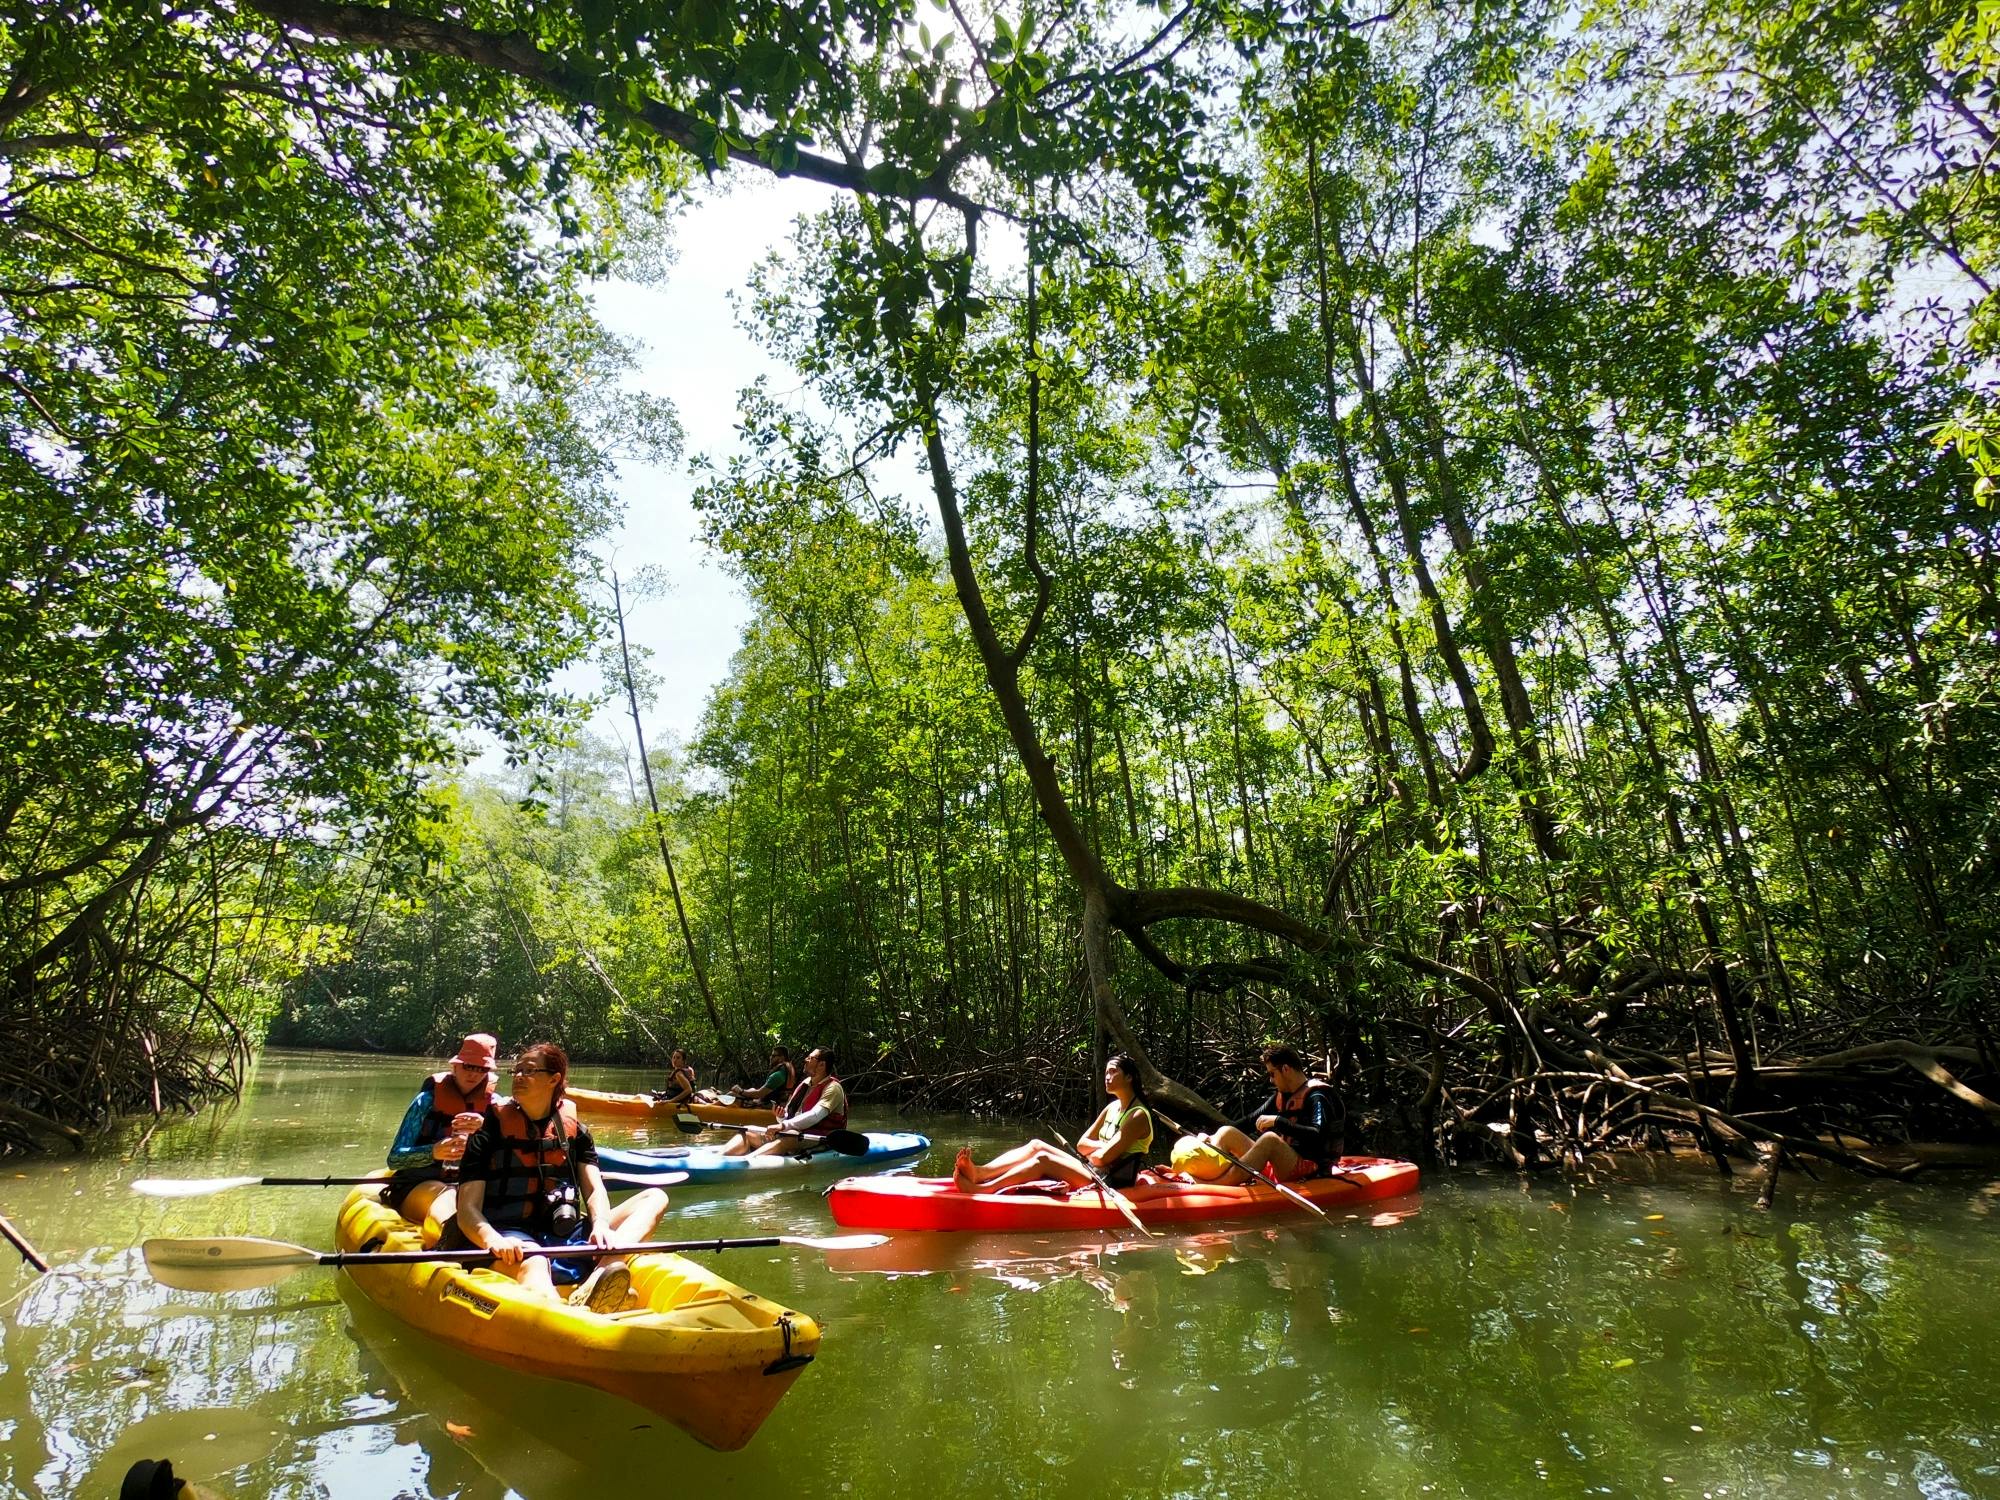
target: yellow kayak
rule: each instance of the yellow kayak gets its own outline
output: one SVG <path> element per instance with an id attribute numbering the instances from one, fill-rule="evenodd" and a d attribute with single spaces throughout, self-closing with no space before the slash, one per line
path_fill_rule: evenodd
<path id="1" fill-rule="evenodd" d="M 727 1106 L 700 1101 L 680 1106 L 669 1106 L 645 1094 L 603 1092 L 571 1085 L 565 1087 L 565 1095 L 585 1118 L 645 1121 L 655 1119 L 670 1120 L 678 1113 L 689 1113 L 707 1125 L 725 1127 L 772 1124 L 775 1117 L 772 1107 Z"/>
<path id="2" fill-rule="evenodd" d="M 624 1311 L 604 1316 L 537 1298 L 500 1272 L 448 1262 L 346 1267 L 356 1286 L 390 1314 L 465 1353 L 515 1370 L 603 1389 L 656 1413 L 712 1447 L 730 1451 L 746 1444 L 817 1351 L 821 1331 L 811 1316 L 762 1300 L 681 1255 L 649 1254 L 631 1259 L 632 1297 Z M 380 1204 L 374 1188 L 356 1188 L 340 1209 L 335 1239 L 342 1252 L 424 1249 L 418 1228 Z"/>

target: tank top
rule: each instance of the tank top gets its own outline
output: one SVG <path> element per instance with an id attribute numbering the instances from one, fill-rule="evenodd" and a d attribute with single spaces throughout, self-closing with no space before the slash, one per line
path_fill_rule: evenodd
<path id="1" fill-rule="evenodd" d="M 1135 1113 L 1144 1119 L 1143 1138 L 1117 1160 L 1121 1163 L 1130 1160 L 1143 1165 L 1149 1159 L 1154 1140 L 1153 1120 L 1149 1110 L 1142 1104 L 1135 1104 L 1129 1107 L 1114 1099 L 1110 1105 L 1105 1126 L 1111 1137 L 1116 1138 L 1128 1113 Z"/>

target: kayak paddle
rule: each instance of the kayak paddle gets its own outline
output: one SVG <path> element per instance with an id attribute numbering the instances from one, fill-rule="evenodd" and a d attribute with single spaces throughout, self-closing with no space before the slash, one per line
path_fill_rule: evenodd
<path id="1" fill-rule="evenodd" d="M 1109 1183 L 1093 1164 L 1051 1125 L 1051 1132 L 1059 1143 L 1084 1169 L 1100 1189 L 1133 1226 L 1149 1237 L 1157 1238 L 1158 1234 L 1140 1219 L 1130 1201 Z"/>
<path id="2" fill-rule="evenodd" d="M 1333 1222 L 1330 1215 L 1317 1204 L 1286 1184 L 1252 1169 L 1241 1160 L 1222 1148 L 1206 1136 L 1199 1136 L 1206 1146 L 1239 1170 L 1245 1172 L 1252 1182 L 1263 1182 L 1311 1211 L 1329 1223 Z M 1162 1112 L 1155 1110 L 1162 1122 L 1182 1135 L 1196 1134 Z M 1334 1171 L 1343 1171 L 1335 1165 Z"/>
<path id="3" fill-rule="evenodd" d="M 870 1144 L 865 1134 L 850 1130 L 839 1130 L 814 1138 L 814 1149 L 801 1153 L 797 1159 L 806 1160 L 829 1151 L 848 1156 L 866 1156 L 870 1149 Z"/>
<path id="4" fill-rule="evenodd" d="M 204 1179 L 141 1179 L 129 1184 L 132 1190 L 143 1195 L 160 1198 L 187 1198 L 205 1196 L 251 1186 L 275 1187 L 386 1184 L 389 1179 L 378 1175 L 347 1177 L 227 1177 Z M 688 1180 L 687 1174 L 676 1172 L 641 1175 L 603 1172 L 606 1185 L 620 1187 L 671 1186 Z"/>
<path id="5" fill-rule="evenodd" d="M 250 1237 L 147 1239 L 142 1248 L 148 1271 L 162 1285 L 182 1290 L 212 1292 L 244 1290 L 271 1285 L 307 1267 L 341 1267 L 439 1262 L 484 1265 L 494 1262 L 494 1253 L 481 1249 L 368 1252 L 321 1252 L 285 1242 Z M 889 1238 L 876 1233 L 831 1237 L 769 1236 L 645 1243 L 596 1247 L 587 1245 L 522 1246 L 523 1256 L 585 1259 L 652 1253 L 701 1253 L 740 1249 L 789 1246 L 825 1251 L 859 1250 L 881 1245 Z"/>
<path id="6" fill-rule="evenodd" d="M 872 1148 L 866 1134 L 844 1130 L 830 1133 L 823 1137 L 813 1138 L 814 1148 L 789 1159 L 804 1161 L 829 1151 L 850 1156 L 865 1156 Z M 714 1153 L 718 1148 L 676 1146 L 641 1151 L 634 1153 L 662 1160 L 684 1160 L 693 1152 L 707 1150 Z M 805 1139 L 796 1132 L 779 1132 L 797 1138 Z"/>

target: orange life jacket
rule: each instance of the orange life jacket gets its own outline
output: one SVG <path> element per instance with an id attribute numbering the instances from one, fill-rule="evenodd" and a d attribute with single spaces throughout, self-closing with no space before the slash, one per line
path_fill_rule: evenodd
<path id="1" fill-rule="evenodd" d="M 431 1098 L 430 1110 L 419 1129 L 415 1144 L 422 1147 L 432 1146 L 449 1135 L 454 1117 L 463 1111 L 484 1115 L 494 1101 L 490 1074 L 473 1094 L 468 1095 L 460 1088 L 453 1073 L 448 1069 L 425 1078 L 419 1091 L 428 1088 Z M 384 1199 L 400 1208 L 400 1195 L 419 1182 L 454 1180 L 456 1168 L 431 1160 L 419 1166 L 396 1169 Z"/>
<path id="2" fill-rule="evenodd" d="M 449 1131 L 455 1116 L 463 1111 L 484 1115 L 494 1099 L 490 1074 L 475 1092 L 468 1096 L 458 1085 L 455 1075 L 448 1069 L 430 1076 L 426 1081 L 432 1092 L 431 1112 L 419 1136 L 419 1144 L 430 1145 L 443 1138 Z"/>

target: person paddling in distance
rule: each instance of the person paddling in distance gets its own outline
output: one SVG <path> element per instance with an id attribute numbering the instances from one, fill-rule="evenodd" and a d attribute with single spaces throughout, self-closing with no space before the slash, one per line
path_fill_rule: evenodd
<path id="1" fill-rule="evenodd" d="M 799 1083 L 796 1070 L 790 1059 L 788 1049 L 782 1045 L 773 1045 L 770 1056 L 770 1069 L 761 1085 L 754 1087 L 743 1083 L 733 1091 L 736 1104 L 740 1106 L 767 1102 L 775 1106 L 791 1099 Z M 707 1098 L 711 1100 L 715 1097 L 708 1093 Z"/>
<path id="2" fill-rule="evenodd" d="M 1259 1055 L 1273 1094 L 1238 1124 L 1222 1126 L 1204 1138 L 1257 1172 L 1285 1182 L 1318 1176 L 1337 1165 L 1344 1151 L 1345 1114 L 1336 1089 L 1326 1079 L 1307 1073 L 1302 1056 L 1287 1044 L 1268 1045 Z M 1238 1185 L 1249 1180 L 1249 1174 L 1232 1164 L 1216 1181 Z"/>
<path id="3" fill-rule="evenodd" d="M 814 1048 L 804 1059 L 806 1078 L 799 1083 L 785 1103 L 775 1108 L 773 1126 L 748 1126 L 722 1147 L 722 1155 L 752 1155 L 797 1154 L 812 1149 L 813 1138 L 847 1129 L 848 1107 L 844 1087 L 834 1075 L 833 1055 L 825 1048 Z"/>
<path id="4" fill-rule="evenodd" d="M 652 1097 L 660 1103 L 671 1106 L 679 1106 L 692 1101 L 696 1096 L 696 1074 L 683 1049 L 677 1047 L 670 1050 L 670 1072 L 666 1088 L 654 1091 Z"/>
<path id="5" fill-rule="evenodd" d="M 1127 1054 L 1117 1053 L 1106 1060 L 1103 1086 L 1111 1099 L 1078 1140 L 1076 1155 L 1037 1139 L 999 1155 L 984 1165 L 975 1162 L 969 1148 L 961 1148 L 954 1164 L 953 1182 L 961 1192 L 993 1192 L 1021 1183 L 1052 1178 L 1077 1187 L 1095 1182 L 1084 1160 L 1090 1162 L 1112 1188 L 1130 1187 L 1149 1158 L 1154 1138 L 1153 1120 L 1143 1089 L 1138 1062 Z"/>
<path id="6" fill-rule="evenodd" d="M 617 1311 L 625 1302 L 631 1275 L 621 1258 L 575 1259 L 522 1256 L 527 1245 L 587 1244 L 596 1248 L 647 1241 L 668 1206 L 667 1194 L 656 1188 L 644 1189 L 613 1208 L 599 1169 L 595 1141 L 564 1094 L 568 1059 L 561 1046 L 542 1042 L 524 1050 L 512 1068 L 513 1097 L 492 1105 L 464 1152 L 455 1224 L 467 1244 L 493 1253 L 497 1269 L 553 1301 L 556 1286 L 581 1283 L 569 1299 L 600 1313 Z"/>
<path id="7" fill-rule="evenodd" d="M 386 1157 L 393 1174 L 382 1192 L 382 1203 L 420 1226 L 430 1218 L 449 1224 L 456 1210 L 452 1181 L 469 1137 L 477 1130 L 494 1099 L 493 1080 L 498 1041 L 492 1034 L 476 1033 L 466 1036 L 444 1071 L 425 1077 L 407 1111 Z"/>

